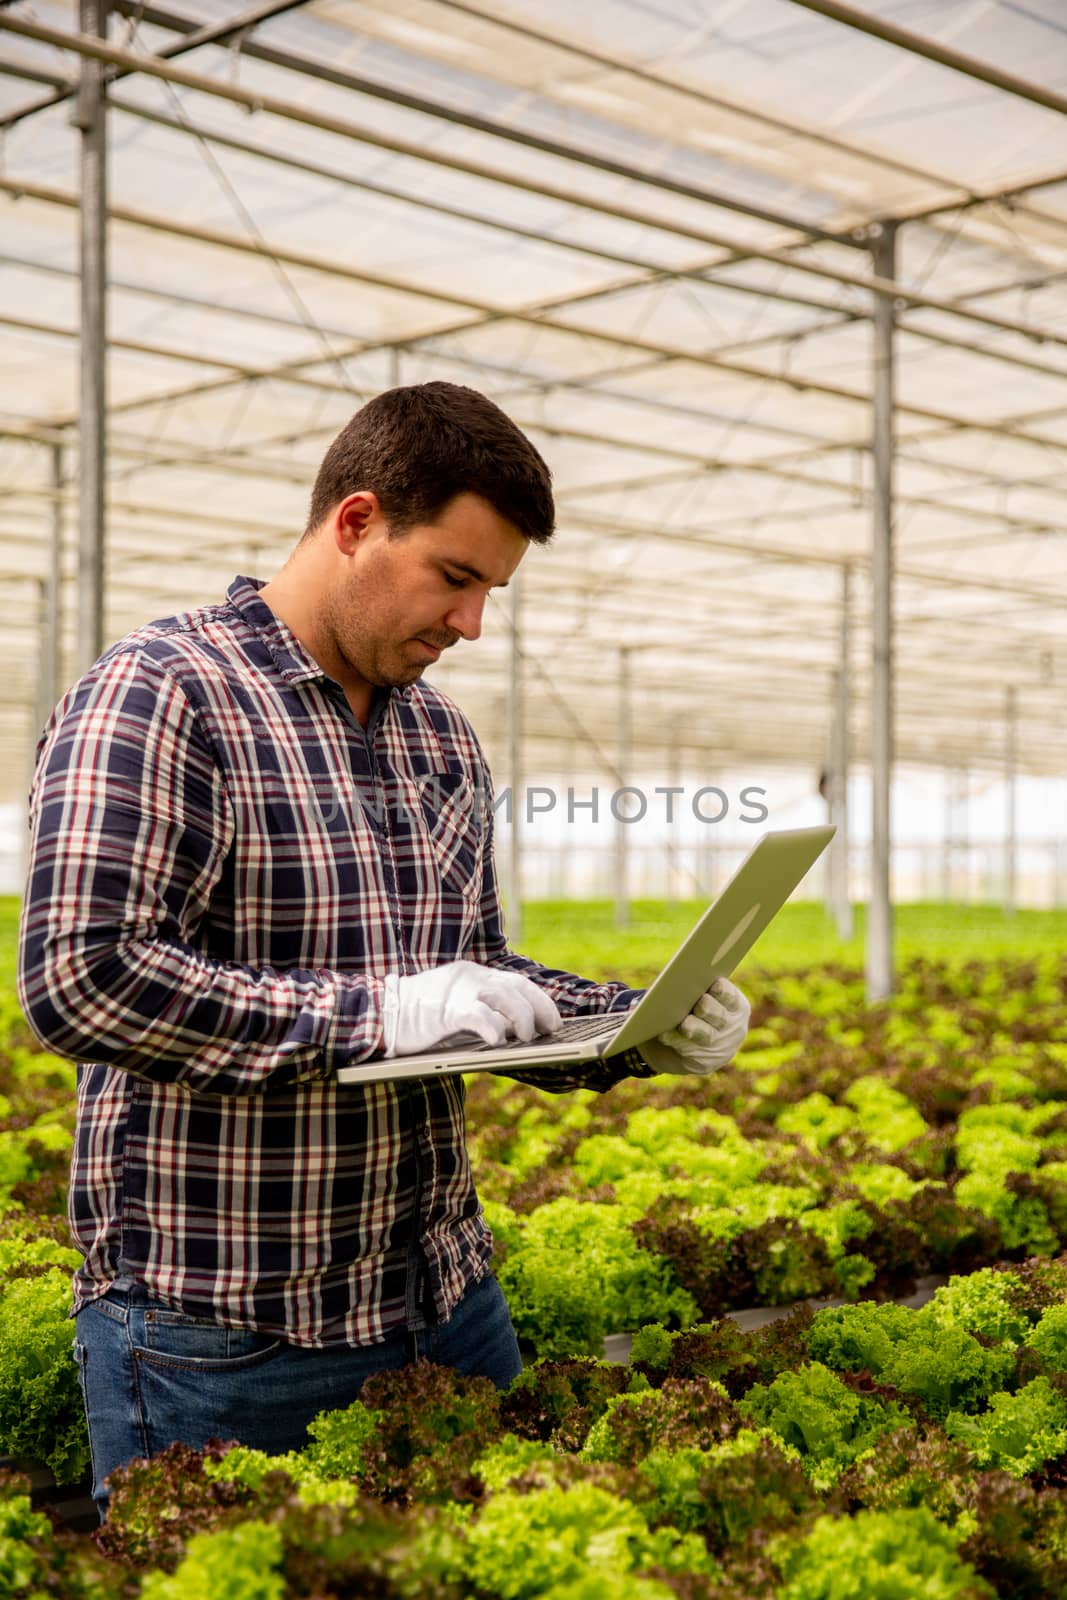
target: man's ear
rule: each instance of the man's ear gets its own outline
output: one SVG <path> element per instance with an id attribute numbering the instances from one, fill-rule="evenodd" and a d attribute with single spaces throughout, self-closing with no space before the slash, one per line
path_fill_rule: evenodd
<path id="1" fill-rule="evenodd" d="M 357 491 L 338 503 L 330 516 L 330 528 L 334 541 L 342 554 L 351 554 L 377 527 L 384 526 L 384 519 L 377 496 L 371 491 Z"/>

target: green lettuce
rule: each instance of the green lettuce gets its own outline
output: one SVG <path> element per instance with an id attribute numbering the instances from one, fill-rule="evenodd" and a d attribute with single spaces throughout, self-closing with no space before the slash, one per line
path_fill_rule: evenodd
<path id="1" fill-rule="evenodd" d="M 506 1490 L 495 1494 L 469 1526 L 451 1576 L 464 1579 L 472 1590 L 506 1600 L 559 1600 L 560 1593 L 629 1594 L 628 1580 L 649 1569 L 717 1576 L 721 1572 L 698 1537 L 669 1528 L 650 1530 L 639 1509 L 592 1483 L 579 1483 L 567 1488 L 551 1487 L 523 1494 Z M 670 1596 L 669 1588 L 653 1585 L 644 1595 Z"/>
<path id="2" fill-rule="evenodd" d="M 1005 1392 L 993 1395 L 986 1413 L 976 1416 L 952 1411 L 945 1423 L 945 1433 L 967 1445 L 978 1467 L 997 1467 L 1020 1478 L 1067 1451 L 1067 1404 L 1044 1377 L 1037 1377 L 1014 1394 Z"/>
<path id="3" fill-rule="evenodd" d="M 974 1409 L 1008 1380 L 1015 1368 L 1011 1349 L 987 1349 L 961 1327 L 939 1325 L 929 1306 L 918 1312 L 892 1304 L 888 1305 L 829 1308 L 817 1314 L 808 1336 L 808 1349 L 813 1359 L 839 1371 L 868 1372 L 881 1382 L 922 1400 L 930 1416 L 940 1421 L 954 1408 Z"/>
<path id="4" fill-rule="evenodd" d="M 815 1486 L 828 1488 L 845 1468 L 876 1446 L 878 1439 L 888 1431 L 909 1421 L 906 1411 L 898 1404 L 855 1393 L 822 1363 L 813 1360 L 796 1372 L 783 1372 L 770 1386 L 755 1385 L 736 1409 L 755 1425 L 766 1429 L 798 1453 Z"/>
<path id="5" fill-rule="evenodd" d="M 250 1519 L 233 1528 L 195 1535 L 190 1539 L 185 1555 L 173 1576 L 153 1571 L 144 1578 L 139 1600 L 221 1600 L 286 1600 L 286 1582 L 281 1567 L 283 1556 L 282 1534 L 278 1528 Z"/>
<path id="6" fill-rule="evenodd" d="M 599 1355 L 606 1333 L 634 1328 L 651 1321 L 675 1322 L 685 1326 L 698 1319 L 697 1303 L 679 1285 L 668 1262 L 651 1251 L 641 1249 L 622 1206 L 589 1204 L 561 1197 L 519 1220 L 519 1239 L 511 1244 L 497 1271 L 518 1335 L 534 1341 L 541 1356 Z"/>
<path id="7" fill-rule="evenodd" d="M 0 1290 L 0 1453 L 42 1459 L 51 1469 L 59 1483 L 75 1482 L 87 1472 L 90 1463 L 88 1438 L 73 1351 L 75 1328 L 69 1316 L 72 1301 L 69 1271 L 47 1265 L 34 1276 L 10 1278 Z M 30 1250 L 48 1257 L 49 1249 Z"/>
<path id="8" fill-rule="evenodd" d="M 785 1581 L 778 1593 L 779 1600 L 920 1600 L 975 1600 L 996 1594 L 958 1554 L 959 1535 L 943 1527 L 924 1507 L 884 1512 L 862 1511 L 850 1518 L 822 1517 L 804 1540 L 788 1549 L 779 1557 Z"/>

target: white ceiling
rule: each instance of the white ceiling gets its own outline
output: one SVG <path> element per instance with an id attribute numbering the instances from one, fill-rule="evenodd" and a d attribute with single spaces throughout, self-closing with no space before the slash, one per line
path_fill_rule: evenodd
<path id="1" fill-rule="evenodd" d="M 537 767 L 571 766 L 575 741 L 611 748 L 619 647 L 635 654 L 634 763 L 658 763 L 672 737 L 724 763 L 754 757 L 819 764 L 825 755 L 840 633 L 843 566 L 851 566 L 852 749 L 861 761 L 868 737 L 871 502 L 871 225 L 899 218 L 896 280 L 902 287 L 897 341 L 897 752 L 908 761 L 988 766 L 1003 759 L 1005 689 L 1016 688 L 1019 764 L 1034 772 L 1062 772 L 1067 751 L 1062 689 L 1067 667 L 1067 138 L 1058 112 L 784 0 L 510 0 L 313 0 L 174 58 L 175 83 L 141 71 L 114 84 L 110 116 L 109 475 L 106 635 L 220 595 L 235 570 L 270 575 L 303 526 L 310 483 L 326 444 L 363 398 L 392 383 L 443 377 L 483 387 L 528 430 L 556 473 L 560 533 L 524 565 L 528 735 Z M 63 441 L 64 675 L 73 672 L 77 558 L 78 142 L 67 101 L 45 104 L 79 67 L 76 53 L 4 29 L 6 19 L 76 32 L 76 4 L 22 0 L 0 12 L 0 437 L 0 562 L 6 670 L 0 692 L 0 801 L 19 797 L 40 710 L 41 592 L 54 516 L 53 443 Z M 870 0 L 867 12 L 1052 92 L 1067 92 L 1067 18 L 1055 0 Z M 507 614 L 495 607 L 483 639 L 436 670 L 499 754 L 509 682 Z M 242 17 L 250 6 L 166 0 L 165 7 L 120 5 L 109 40 L 138 53 L 174 49 L 186 30 Z M 265 102 L 253 112 L 223 97 L 234 92 Z"/>

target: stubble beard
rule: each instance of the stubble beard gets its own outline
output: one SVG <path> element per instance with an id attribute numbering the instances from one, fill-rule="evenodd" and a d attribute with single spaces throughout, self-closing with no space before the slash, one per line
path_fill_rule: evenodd
<path id="1" fill-rule="evenodd" d="M 344 632 L 335 632 L 335 647 L 346 667 L 357 674 L 366 682 L 376 687 L 387 689 L 406 687 L 420 679 L 429 663 L 405 659 L 406 641 L 394 645 L 375 636 L 371 628 L 352 628 L 350 624 Z"/>

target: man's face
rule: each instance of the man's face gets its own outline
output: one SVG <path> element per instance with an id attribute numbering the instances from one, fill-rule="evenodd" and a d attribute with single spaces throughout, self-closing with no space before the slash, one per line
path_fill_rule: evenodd
<path id="1" fill-rule="evenodd" d="M 347 668 L 366 683 L 378 686 L 404 686 L 417 680 L 428 666 L 460 638 L 474 640 L 480 635 L 482 615 L 489 590 L 507 584 L 526 551 L 527 539 L 479 497 L 465 492 L 450 502 L 434 524 L 418 525 L 391 539 L 386 520 L 376 508 L 367 519 L 363 505 L 353 508 L 361 527 L 330 597 L 328 622 L 334 645 Z"/>

